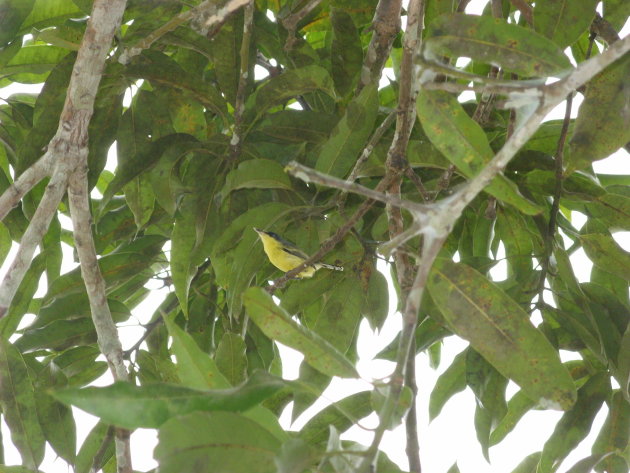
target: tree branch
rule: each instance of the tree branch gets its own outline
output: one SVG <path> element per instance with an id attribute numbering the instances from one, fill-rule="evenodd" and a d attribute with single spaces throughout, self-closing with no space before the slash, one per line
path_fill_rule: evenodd
<path id="1" fill-rule="evenodd" d="M 239 80 L 235 99 L 234 120 L 234 132 L 230 142 L 230 155 L 232 159 L 236 159 L 240 153 L 242 145 L 243 135 L 242 118 L 245 107 L 245 101 L 247 90 L 249 67 L 249 56 L 253 25 L 253 16 L 255 5 L 254 0 L 250 0 L 246 6 L 244 12 L 243 35 L 240 52 L 240 67 Z"/>
<path id="2" fill-rule="evenodd" d="M 174 30 L 186 22 L 191 21 L 193 27 L 202 34 L 206 35 L 210 29 L 225 22 L 227 18 L 243 6 L 247 4 L 250 0 L 224 0 L 218 4 L 216 0 L 206 0 L 197 6 L 181 13 L 170 20 L 130 47 L 126 48 L 119 57 L 118 60 L 121 64 L 126 64 L 134 57 L 138 55 L 145 49 L 150 48 L 152 44 L 168 33 Z"/>
<path id="3" fill-rule="evenodd" d="M 281 20 L 282 25 L 288 32 L 288 34 L 284 49 L 288 51 L 292 49 L 295 42 L 295 36 L 297 29 L 297 25 L 317 7 L 321 2 L 321 0 L 310 0 L 303 8 L 296 12 Z"/>
<path id="4" fill-rule="evenodd" d="M 5 191 L 0 197 L 0 222 L 17 205 L 24 195 L 43 179 L 52 173 L 53 163 L 52 154 L 47 151 L 39 160 L 21 174 L 15 180 Z"/>
<path id="5" fill-rule="evenodd" d="M 43 197 L 21 240 L 19 248 L 15 257 L 7 272 L 0 288 L 0 318 L 5 316 L 14 297 L 31 263 L 36 249 L 46 232 L 51 221 L 66 190 L 66 173 L 58 169 L 53 175 L 47 186 Z"/>
<path id="6" fill-rule="evenodd" d="M 373 21 L 374 32 L 366 52 L 356 92 L 357 95 L 366 85 L 379 82 L 383 68 L 390 54 L 392 44 L 400 29 L 401 22 L 400 17 L 402 6 L 402 0 L 379 0 Z"/>

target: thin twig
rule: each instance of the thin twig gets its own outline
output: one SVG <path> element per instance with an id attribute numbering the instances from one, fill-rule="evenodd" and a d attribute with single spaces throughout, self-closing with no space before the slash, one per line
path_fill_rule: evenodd
<path id="1" fill-rule="evenodd" d="M 524 0 L 510 0 L 513 5 L 519 10 L 529 25 L 533 25 L 533 10 L 531 6 Z"/>
<path id="2" fill-rule="evenodd" d="M 416 377 L 416 347 L 415 338 L 412 337 L 409 350 L 410 354 L 407 360 L 407 365 L 405 369 L 405 378 L 404 383 L 412 391 L 412 403 L 405 419 L 405 429 L 407 437 L 406 448 L 406 454 L 409 461 L 409 473 L 421 473 L 421 465 L 419 447 L 418 418 L 417 413 L 417 405 L 416 401 L 418 393 L 418 389 Z"/>
<path id="3" fill-rule="evenodd" d="M 288 51 L 292 49 L 296 40 L 295 36 L 298 24 L 316 8 L 322 0 L 310 0 L 303 8 L 296 12 L 281 20 L 282 25 L 288 32 L 286 43 L 284 48 Z"/>
<path id="4" fill-rule="evenodd" d="M 352 183 L 325 175 L 322 176 L 336 180 L 337 184 L 342 183 L 348 185 L 347 190 L 360 188 L 367 191 L 377 198 L 373 200 L 370 199 L 363 202 L 355 212 L 335 234 L 322 243 L 319 250 L 301 264 L 274 281 L 267 289 L 270 294 L 281 288 L 298 274 L 305 268 L 315 262 L 320 261 L 322 257 L 332 250 L 336 244 L 340 242 L 353 227 L 362 216 L 372 207 L 376 200 L 386 201 L 389 197 L 382 193 L 390 183 L 390 179 L 387 175 L 381 180 L 374 190 Z M 305 174 L 302 174 L 301 168 L 307 173 L 313 173 L 313 182 L 323 175 L 318 172 L 305 167 L 295 162 L 291 162 L 286 168 L 288 172 L 303 180 Z"/>
<path id="5" fill-rule="evenodd" d="M 387 189 L 388 195 L 400 198 L 403 172 L 407 174 L 418 188 L 426 201 L 426 191 L 419 178 L 413 171 L 406 158 L 407 148 L 416 116 L 416 99 L 419 89 L 415 60 L 420 51 L 424 14 L 424 0 L 410 0 L 407 12 L 407 23 L 403 41 L 403 50 L 399 76 L 400 80 L 396 127 L 396 131 L 386 159 L 386 174 L 391 177 L 391 182 Z M 405 252 L 394 252 L 394 260 L 398 282 L 403 299 L 407 299 L 412 287 L 415 269 L 414 260 Z M 375 452 L 363 459 L 357 471 L 367 473 L 373 466 L 380 441 L 378 431 L 384 431 L 389 423 L 393 412 L 386 413 L 387 407 L 380 414 L 380 423 L 369 451 Z M 410 472 L 419 473 L 421 469 L 417 428 L 406 431 L 407 439 L 407 453 L 409 457 Z M 392 240 L 398 238 L 404 231 L 403 215 L 399 206 L 386 205 L 389 235 Z M 394 376 L 390 382 L 387 396 L 385 402 L 386 406 L 398 404 L 403 381 Z M 397 368 L 402 379 L 405 375 L 405 370 L 410 358 L 415 358 L 415 353 L 411 354 L 407 345 L 404 354 L 399 353 L 398 360 L 402 365 Z M 415 395 L 412 400 L 411 415 L 415 419 Z M 412 325 L 405 328 L 415 332 L 416 314 Z M 415 361 L 411 361 L 411 366 L 415 371 Z M 413 380 L 415 375 L 410 374 Z"/>
<path id="6" fill-rule="evenodd" d="M 384 134 L 390 127 L 396 117 L 395 113 L 391 112 L 383 121 L 375 131 L 364 148 L 360 156 L 356 162 L 347 180 L 350 182 L 354 182 L 357 178 L 362 166 L 369 158 L 374 148 L 378 143 Z M 347 192 L 340 192 L 338 199 L 338 205 L 340 210 L 343 214 L 347 196 Z"/>
<path id="7" fill-rule="evenodd" d="M 415 186 L 424 201 L 430 201 L 431 197 L 430 193 L 426 188 L 423 183 L 420 177 L 415 172 L 411 166 L 407 166 L 405 170 L 405 174 L 412 182 Z"/>
<path id="8" fill-rule="evenodd" d="M 353 182 L 356 180 L 363 164 L 367 161 L 373 150 L 380 140 L 385 132 L 389 129 L 396 118 L 396 114 L 391 111 L 375 131 L 364 148 L 359 158 L 356 162 L 348 178 L 348 181 Z"/>
<path id="9" fill-rule="evenodd" d="M 487 123 L 491 112 L 493 108 L 494 94 L 487 92 L 483 92 L 472 118 L 478 123 L 483 126 Z M 491 0 L 491 4 L 492 14 L 494 18 L 503 19 L 502 0 Z M 496 66 L 492 66 L 489 72 L 488 77 L 495 79 L 501 74 L 500 68 Z"/>
<path id="10" fill-rule="evenodd" d="M 242 119 L 245 108 L 245 101 L 247 93 L 247 88 L 249 80 L 249 66 L 250 48 L 252 35 L 255 4 L 254 0 L 250 0 L 244 10 L 243 35 L 240 52 L 240 65 L 239 80 L 235 99 L 234 120 L 234 132 L 230 144 L 230 157 L 234 160 L 239 156 L 242 144 L 244 138 L 243 133 Z"/>
<path id="11" fill-rule="evenodd" d="M 228 17 L 250 1 L 248 0 L 228 0 L 218 4 L 216 0 L 206 0 L 197 6 L 181 13 L 159 27 L 141 40 L 137 42 L 132 46 L 124 50 L 118 59 L 121 64 L 127 64 L 133 57 L 138 55 L 144 50 L 150 48 L 152 44 L 164 36 L 177 28 L 187 22 L 193 20 L 193 24 L 204 35 L 212 28 L 226 21 Z"/>

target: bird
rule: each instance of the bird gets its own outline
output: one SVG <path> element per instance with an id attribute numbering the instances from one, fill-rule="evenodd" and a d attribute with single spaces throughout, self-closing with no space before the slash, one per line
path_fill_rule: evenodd
<path id="1" fill-rule="evenodd" d="M 295 268 L 300 265 L 310 257 L 290 242 L 282 238 L 276 233 L 254 228 L 262 242 L 265 253 L 272 264 L 282 271 L 287 272 Z M 343 267 L 318 262 L 309 265 L 296 275 L 297 278 L 311 278 L 318 269 L 323 268 L 332 270 L 343 271 Z"/>

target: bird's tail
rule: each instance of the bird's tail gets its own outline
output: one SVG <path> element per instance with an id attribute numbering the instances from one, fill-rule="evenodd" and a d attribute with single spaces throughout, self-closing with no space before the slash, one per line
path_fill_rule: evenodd
<path id="1" fill-rule="evenodd" d="M 318 263 L 315 265 L 319 268 L 324 268 L 332 270 L 342 271 L 345 269 L 344 268 L 340 266 L 332 265 L 324 263 Z"/>

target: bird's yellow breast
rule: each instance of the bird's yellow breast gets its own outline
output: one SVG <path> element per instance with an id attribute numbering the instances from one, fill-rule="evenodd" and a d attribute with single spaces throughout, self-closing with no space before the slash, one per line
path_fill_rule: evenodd
<path id="1" fill-rule="evenodd" d="M 305 259 L 290 253 L 284 250 L 282 244 L 273 238 L 263 233 L 259 234 L 263 244 L 264 250 L 269 259 L 272 264 L 283 272 L 287 272 L 299 266 Z M 307 267 L 296 276 L 303 278 L 312 277 L 317 267 Z"/>

